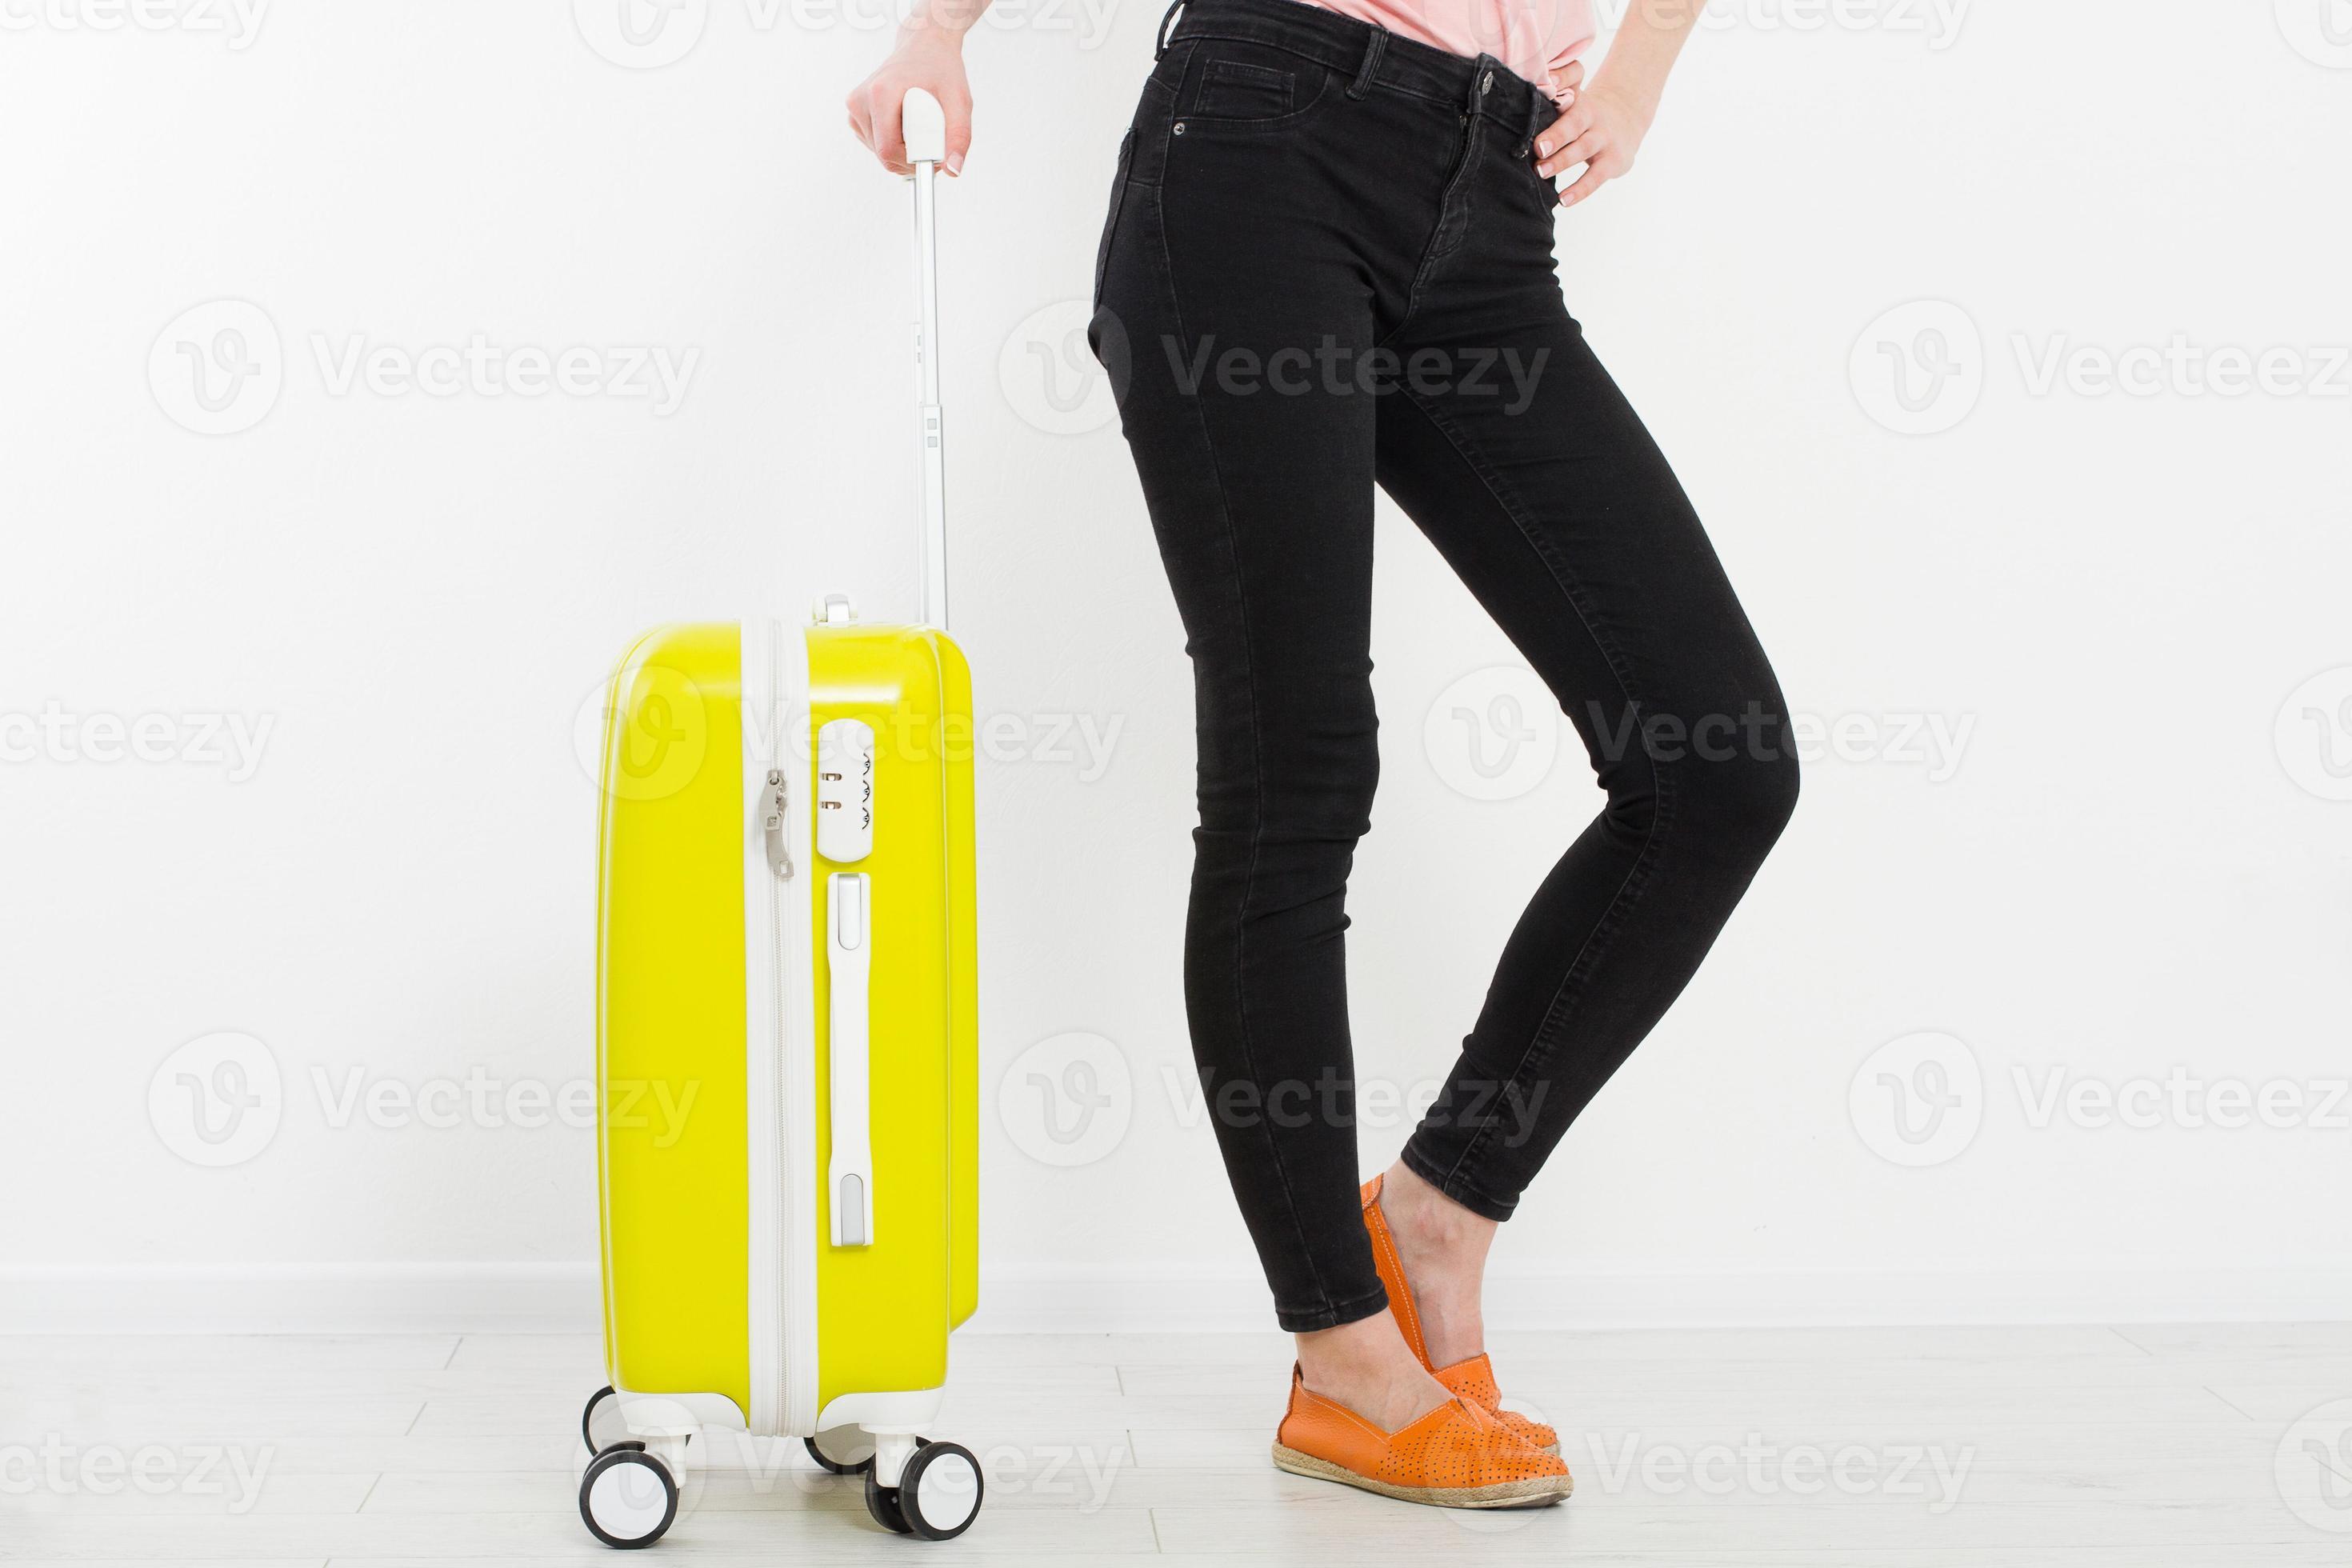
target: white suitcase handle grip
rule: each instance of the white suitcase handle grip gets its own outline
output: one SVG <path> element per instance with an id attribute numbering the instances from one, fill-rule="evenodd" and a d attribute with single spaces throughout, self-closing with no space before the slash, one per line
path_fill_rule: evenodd
<path id="1" fill-rule="evenodd" d="M 943 163 L 946 157 L 946 122 L 944 110 L 935 96 L 921 88 L 910 89 L 902 102 L 902 133 L 909 163 Z"/>
<path id="2" fill-rule="evenodd" d="M 868 1003 L 872 936 L 870 877 L 861 873 L 833 873 L 827 879 L 827 920 L 830 981 L 829 1079 L 832 1150 L 827 1180 L 831 1243 L 836 1247 L 860 1247 L 873 1244 L 873 1163 L 870 1141 L 870 1040 Z"/>
<path id="3" fill-rule="evenodd" d="M 935 186 L 938 167 L 947 155 L 945 114 L 937 99 L 922 89 L 910 89 L 902 103 L 902 131 L 913 173 L 919 457 L 922 466 L 921 571 L 923 623 L 944 629 L 949 626 L 942 422 L 938 353 L 938 259 L 935 216 Z"/>

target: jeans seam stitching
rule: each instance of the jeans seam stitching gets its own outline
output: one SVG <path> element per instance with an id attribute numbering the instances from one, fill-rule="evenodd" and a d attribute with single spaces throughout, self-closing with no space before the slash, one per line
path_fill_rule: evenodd
<path id="1" fill-rule="evenodd" d="M 1456 165 L 1441 192 L 1436 218 L 1408 289 L 1404 305 L 1393 328 L 1376 341 L 1376 346 L 1386 346 L 1411 325 L 1429 277 L 1435 265 L 1461 243 L 1440 252 L 1438 246 L 1444 236 L 1450 203 L 1456 187 L 1469 177 L 1475 161 L 1476 139 L 1480 134 L 1476 115 L 1463 115 L 1462 133 L 1463 141 Z M 1464 228 L 1466 237 L 1467 221 L 1465 213 Z"/>
<path id="2" fill-rule="evenodd" d="M 1249 860 L 1237 905 L 1233 984 L 1244 1066 L 1254 1084 L 1258 1079 L 1245 998 L 1246 918 L 1263 846 L 1265 779 L 1264 752 L 1246 589 L 1239 562 L 1237 534 L 1229 491 L 1203 405 L 1197 395 L 1189 400 L 1216 486 L 1242 633 L 1241 643 L 1249 708 L 1249 730 L 1253 757 L 1253 800 L 1255 806 Z M 1338 1310 L 1315 1258 L 1278 1141 L 1261 1118 L 1260 1123 L 1299 1250 L 1327 1313 Z M 1185 327 L 1163 196 L 1159 228 L 1160 247 L 1167 279 L 1171 312 L 1180 339 L 1191 349 L 1190 334 Z"/>
<path id="3" fill-rule="evenodd" d="M 1389 1304 L 1385 1289 L 1376 1289 L 1372 1292 L 1328 1304 L 1313 1311 L 1296 1311 L 1276 1303 L 1277 1322 L 1286 1331 L 1297 1332 L 1315 1331 L 1375 1314 Z M 1370 1311 L 1346 1316 L 1359 1306 L 1369 1307 Z M 1303 1325 L 1293 1329 L 1293 1321 Z"/>
<path id="4" fill-rule="evenodd" d="M 1588 611 L 1573 574 L 1555 560 L 1527 521 L 1514 494 L 1490 469 L 1479 451 L 1443 413 L 1408 388 L 1406 400 L 1432 424 L 1466 463 L 1544 564 L 1587 635 L 1602 654 L 1629 709 L 1638 713 L 1639 707 L 1622 653 L 1602 634 L 1595 615 Z M 1507 1082 L 1517 1084 L 1552 1033 L 1569 984 L 1598 960 L 1605 940 L 1622 928 L 1621 905 L 1628 910 L 1648 883 L 1646 873 L 1672 817 L 1671 774 L 1648 758 L 1656 803 L 1644 840 L 1626 875 L 1568 968 Z M 1459 1178 L 1476 1188 L 1463 1173 L 1486 1144 L 1494 1124 L 1492 1118 L 1471 1137 L 1446 1173 L 1448 1183 Z"/>
<path id="5" fill-rule="evenodd" d="M 1466 1194 L 1497 1210 L 1506 1217 L 1516 1207 L 1516 1200 L 1507 1202 L 1496 1197 L 1473 1180 L 1458 1173 L 1451 1173 L 1416 1149 L 1410 1139 L 1401 1152 L 1401 1157 L 1418 1174 L 1448 1196 L 1459 1201 Z"/>

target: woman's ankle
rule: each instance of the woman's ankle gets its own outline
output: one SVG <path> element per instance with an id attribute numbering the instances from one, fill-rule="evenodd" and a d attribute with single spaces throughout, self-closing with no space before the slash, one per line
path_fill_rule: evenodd
<path id="1" fill-rule="evenodd" d="M 1497 1225 L 1447 1196 L 1400 1160 L 1383 1175 L 1379 1205 L 1396 1245 L 1405 1278 L 1411 1281 L 1424 1345 L 1433 1367 L 1449 1366 L 1484 1352 L 1482 1277 Z"/>
<path id="2" fill-rule="evenodd" d="M 1452 1395 L 1420 1364 L 1388 1310 L 1331 1329 L 1295 1335 L 1302 1382 L 1310 1392 L 1340 1404 L 1385 1431 L 1395 1431 L 1446 1402 Z"/>

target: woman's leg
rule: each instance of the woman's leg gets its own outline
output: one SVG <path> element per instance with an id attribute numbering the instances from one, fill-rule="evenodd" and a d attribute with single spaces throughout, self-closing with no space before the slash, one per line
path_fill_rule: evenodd
<path id="1" fill-rule="evenodd" d="M 1190 386 L 1176 365 L 1198 362 L 1202 342 L 1255 365 L 1299 342 L 1370 346 L 1370 318 L 1360 293 L 1339 285 L 1274 288 L 1254 248 L 1181 235 L 1171 245 L 1185 265 L 1182 307 L 1216 324 L 1213 334 L 1188 335 L 1165 270 L 1171 252 L 1157 191 L 1128 191 L 1122 220 L 1133 248 L 1115 262 L 1107 296 L 1129 353 L 1122 416 L 1184 625 L 1194 675 L 1199 814 L 1184 962 L 1187 1010 L 1205 1106 L 1284 1327 L 1298 1334 L 1305 1384 L 1394 1431 L 1448 1397 L 1413 1359 L 1391 1317 L 1354 1198 L 1359 1172 L 1346 987 L 1344 895 L 1355 844 L 1366 828 L 1379 769 L 1369 652 L 1375 412 L 1370 398 L 1280 395 L 1245 376 L 1222 385 L 1213 368 Z"/>
<path id="2" fill-rule="evenodd" d="M 1273 353 L 1327 335 L 1345 344 L 1369 344 L 1371 326 L 1362 299 L 1304 278 L 1286 289 L 1246 241 L 1206 237 L 1202 221 L 1167 226 L 1159 191 L 1129 190 L 1105 300 L 1132 352 L 1121 416 L 1187 636 L 1194 679 L 1199 817 L 1184 963 L 1188 1016 L 1207 1110 L 1286 1329 L 1318 1331 L 1380 1312 L 1386 1301 L 1351 1203 L 1358 1175 L 1346 991 L 1343 898 L 1355 843 L 1367 826 L 1379 768 L 1369 658 L 1374 426 L 1371 399 L 1275 395 L 1256 378 L 1220 378 L 1216 358 L 1262 365 Z M 1190 387 L 1182 367 L 1209 343 L 1207 371 Z M 1183 288 L 1167 277 L 1171 249 Z"/>
<path id="3" fill-rule="evenodd" d="M 1480 1351 L 1477 1281 L 1490 1237 L 1567 1128 L 1685 986 L 1787 821 L 1797 796 L 1797 768 L 1779 685 L 1697 519 L 1666 462 L 1565 310 L 1549 265 L 1550 218 L 1502 185 L 1453 272 L 1441 274 L 1399 347 L 1517 363 L 1499 394 L 1421 388 L 1382 400 L 1378 439 L 1380 481 L 1432 540 L 1552 690 L 1584 742 L 1609 801 L 1544 879 L 1505 947 L 1481 1013 L 1441 1094 L 1408 1142 L 1383 1201 L 1439 1366 Z"/>
<path id="4" fill-rule="evenodd" d="M 1413 1358 L 1391 1318 L 1361 1218 L 1344 949 L 1344 893 L 1357 839 L 1366 829 L 1379 769 L 1369 654 L 1377 398 L 1350 381 L 1381 329 L 1381 305 L 1400 303 L 1448 174 L 1455 118 L 1445 104 L 1421 105 L 1401 124 L 1368 107 L 1348 115 L 1347 76 L 1307 55 L 1223 40 L 1173 47 L 1145 91 L 1104 245 L 1093 341 L 1119 390 L 1122 418 L 1184 626 L 1194 674 L 1199 816 L 1184 965 L 1188 1016 L 1205 1105 L 1283 1326 L 1297 1334 L 1306 1384 L 1392 1430 L 1447 1399 Z M 1311 121 L 1265 131 L 1197 111 L 1250 112 L 1248 101 L 1207 101 L 1212 63 L 1252 85 L 1287 80 L 1288 100 L 1322 106 Z"/>

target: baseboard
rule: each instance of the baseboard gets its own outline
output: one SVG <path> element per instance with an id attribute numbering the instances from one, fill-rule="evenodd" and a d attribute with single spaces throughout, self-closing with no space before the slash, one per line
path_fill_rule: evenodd
<path id="1" fill-rule="evenodd" d="M 2062 1270 L 1912 1271 L 1834 1270 L 1705 1274 L 1622 1273 L 1490 1277 L 1485 1289 L 1487 1325 L 1496 1331 L 2084 1323 L 2352 1321 L 2352 1268 L 2158 1268 L 2120 1266 Z M 1253 1279 L 1106 1279 L 1033 1276 L 984 1280 L 982 1309 L 970 1327 L 982 1331 L 1242 1331 L 1269 1327 L 1273 1310 L 1264 1285 Z"/>
<path id="2" fill-rule="evenodd" d="M 594 1262 L 425 1263 L 404 1264 L 0 1266 L 0 1334 L 595 1332 L 600 1323 L 598 1267 Z"/>
<path id="3" fill-rule="evenodd" d="M 1497 1330 L 2352 1320 L 2352 1268 L 2162 1268 L 2119 1265 L 2059 1270 L 1605 1273 L 1490 1279 L 1487 1293 L 1489 1324 Z M 600 1323 L 596 1265 L 583 1263 L 446 1263 L 183 1267 L 0 1266 L 0 1333 L 394 1333 L 595 1332 Z M 975 1332 L 1200 1332 L 1264 1331 L 1272 1320 L 1263 1283 L 1243 1277 L 1155 1277 L 1032 1273 L 984 1279 L 981 1311 L 969 1327 Z"/>

